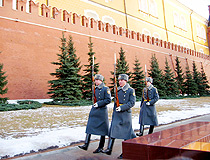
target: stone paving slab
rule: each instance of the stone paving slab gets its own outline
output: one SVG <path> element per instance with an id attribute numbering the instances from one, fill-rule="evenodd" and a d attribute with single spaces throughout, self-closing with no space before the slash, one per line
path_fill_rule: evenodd
<path id="1" fill-rule="evenodd" d="M 83 144 L 81 143 L 80 143 L 70 146 L 57 149 L 49 151 L 38 153 L 37 153 L 26 155 L 22 157 L 16 157 L 11 159 L 20 160 L 92 160 L 112 160 L 117 159 L 117 157 L 121 154 L 122 150 L 122 140 L 120 140 L 116 139 L 114 145 L 112 155 L 106 155 L 102 153 L 95 154 L 91 153 L 98 147 L 99 141 L 92 141 L 89 146 L 88 151 L 81 150 L 81 149 L 77 146 Z M 173 123 L 156 127 L 155 128 L 154 132 L 163 130 L 189 123 L 197 121 L 201 121 L 210 122 L 210 114 L 206 114 L 206 115 L 199 116 L 192 118 L 175 122 Z M 108 141 L 106 138 L 105 147 L 106 148 Z M 148 130 L 146 128 L 144 134 L 147 134 Z"/>

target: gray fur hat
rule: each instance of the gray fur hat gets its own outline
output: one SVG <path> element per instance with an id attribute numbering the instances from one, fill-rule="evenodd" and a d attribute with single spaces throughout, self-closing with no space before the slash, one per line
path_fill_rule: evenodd
<path id="1" fill-rule="evenodd" d="M 94 78 L 99 80 L 103 81 L 104 77 L 100 74 L 96 74 Z"/>
<path id="2" fill-rule="evenodd" d="M 118 80 L 123 80 L 128 81 L 129 77 L 127 74 L 120 74 L 118 78 Z"/>
<path id="3" fill-rule="evenodd" d="M 148 82 L 153 83 L 153 79 L 151 77 L 147 77 L 146 80 Z"/>

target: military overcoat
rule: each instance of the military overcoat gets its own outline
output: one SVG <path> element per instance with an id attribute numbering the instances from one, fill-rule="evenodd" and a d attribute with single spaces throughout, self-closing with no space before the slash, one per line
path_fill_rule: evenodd
<path id="1" fill-rule="evenodd" d="M 152 85 L 150 85 L 147 89 L 146 86 L 143 90 L 141 102 L 140 107 L 139 124 L 144 125 L 152 125 L 156 126 L 158 125 L 157 114 L 155 106 L 155 103 L 158 101 L 159 97 L 158 93 L 157 88 L 156 88 Z M 146 105 L 147 101 L 147 91 L 148 89 L 148 93 L 149 101 L 150 105 Z"/>
<path id="2" fill-rule="evenodd" d="M 116 103 L 114 106 L 113 111 L 112 120 L 109 133 L 109 137 L 113 138 L 122 139 L 126 140 L 131 139 L 136 137 L 132 127 L 132 116 L 131 109 L 135 104 L 136 98 L 135 94 L 135 90 L 132 88 L 130 86 L 127 82 L 126 84 L 123 88 L 119 87 L 118 90 L 118 96 L 121 109 L 120 113 L 116 111 Z"/>
<path id="3" fill-rule="evenodd" d="M 92 106 L 91 111 L 90 111 L 88 120 L 86 129 L 86 133 L 89 134 L 99 135 L 104 136 L 108 135 L 109 127 L 108 113 L 107 104 L 109 104 L 111 101 L 111 96 L 109 88 L 104 85 L 104 83 L 102 83 L 98 86 L 96 86 L 95 93 L 97 101 L 98 107 L 96 107 L 96 108 Z"/>

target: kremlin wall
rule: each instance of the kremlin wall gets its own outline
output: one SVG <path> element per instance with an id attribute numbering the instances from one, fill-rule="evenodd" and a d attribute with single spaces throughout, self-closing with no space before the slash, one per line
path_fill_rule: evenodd
<path id="1" fill-rule="evenodd" d="M 0 35 L 1 39 L 0 46 L 0 61 L 4 66 L 2 70 L 6 72 L 8 83 L 7 85 L 8 93 L 4 95 L 10 99 L 45 99 L 50 97 L 47 95 L 48 89 L 48 81 L 55 78 L 49 75 L 54 72 L 57 66 L 50 63 L 58 60 L 57 54 L 61 52 L 59 48 L 61 44 L 62 31 L 67 39 L 70 35 L 72 36 L 77 57 L 79 57 L 82 65 L 88 64 L 88 50 L 89 37 L 92 37 L 93 46 L 93 50 L 95 53 L 96 63 L 99 63 L 99 73 L 104 75 L 107 85 L 109 86 L 111 75 L 110 71 L 114 71 L 114 53 L 117 53 L 117 58 L 119 58 L 118 52 L 120 51 L 121 46 L 125 52 L 126 58 L 129 64 L 130 70 L 131 72 L 133 70 L 135 57 L 139 60 L 143 69 L 146 63 L 149 70 L 151 55 L 155 54 L 158 60 L 161 69 L 164 69 L 165 63 L 166 57 L 172 70 L 174 69 L 176 55 L 178 56 L 182 66 L 183 72 L 185 72 L 186 63 L 188 63 L 192 72 L 192 63 L 194 60 L 199 71 L 202 64 L 209 82 L 210 80 L 210 57 L 209 55 L 185 48 L 176 44 L 168 42 L 120 27 L 92 19 L 64 10 L 59 9 L 41 4 L 42 16 L 39 15 L 39 4 L 32 1 L 29 2 L 29 13 L 26 12 L 26 0 L 18 0 L 17 6 L 17 10 L 12 9 L 12 0 L 5 0 L 0 10 Z M 83 74 L 84 67 L 82 67 L 81 74 Z M 207 35 L 210 39 L 210 34 Z"/>

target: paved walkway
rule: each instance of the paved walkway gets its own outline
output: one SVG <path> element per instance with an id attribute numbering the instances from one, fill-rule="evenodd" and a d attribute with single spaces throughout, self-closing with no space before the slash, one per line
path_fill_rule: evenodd
<path id="1" fill-rule="evenodd" d="M 98 141 L 94 141 L 90 143 L 88 150 L 89 151 L 85 151 L 78 148 L 78 145 L 81 145 L 82 143 L 71 146 L 61 148 L 50 151 L 39 153 L 32 154 L 26 155 L 22 157 L 17 158 L 13 158 L 11 159 L 20 160 L 86 160 L 89 158 L 89 160 L 107 160 L 112 159 L 110 160 L 116 159 L 121 154 L 122 148 L 122 140 L 115 140 L 112 155 L 109 156 L 102 153 L 96 154 L 91 153 L 98 147 Z M 208 114 L 206 115 L 200 116 L 185 120 L 180 121 L 165 125 L 163 125 L 156 127 L 154 131 L 159 131 L 186 124 L 191 123 L 197 121 L 201 121 L 210 122 L 210 114 Z M 106 148 L 108 139 L 107 141 L 106 139 L 105 148 Z M 145 134 L 147 134 L 148 130 L 145 130 Z M 95 157 L 95 159 L 90 158 L 91 157 Z"/>

